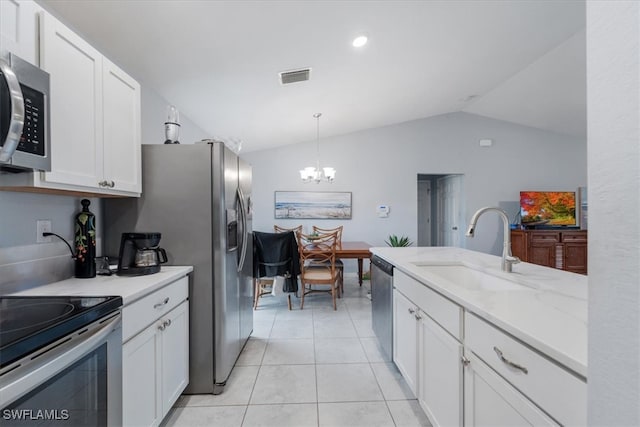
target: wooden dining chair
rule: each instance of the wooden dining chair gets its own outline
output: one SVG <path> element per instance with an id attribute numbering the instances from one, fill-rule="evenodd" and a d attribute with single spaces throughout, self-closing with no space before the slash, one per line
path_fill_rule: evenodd
<path id="1" fill-rule="evenodd" d="M 330 293 L 332 297 L 334 311 L 337 310 L 336 298 L 339 292 L 339 273 L 336 267 L 337 232 L 315 235 L 308 235 L 298 231 L 297 235 L 300 258 L 301 308 L 303 310 L 305 295 L 312 293 L 323 292 Z"/>
<path id="2" fill-rule="evenodd" d="M 337 233 L 337 240 L 338 246 L 340 245 L 342 240 L 343 226 L 339 226 L 334 228 L 321 228 L 317 226 L 313 225 L 312 228 L 313 234 L 318 234 L 333 233 L 333 232 Z"/>
<path id="3" fill-rule="evenodd" d="M 272 294 L 273 288 L 275 281 L 275 277 L 264 277 L 255 279 L 254 284 L 254 311 L 258 306 L 259 298 L 265 295 Z M 275 233 L 284 233 L 290 231 L 296 233 L 299 231 L 301 232 L 303 226 L 301 225 L 291 228 L 287 228 L 275 225 L 273 227 Z M 291 296 L 287 294 L 287 299 L 289 310 L 291 310 Z"/>
<path id="4" fill-rule="evenodd" d="M 337 246 L 340 247 L 342 242 L 342 238 L 343 226 L 339 226 L 335 228 L 321 228 L 314 225 L 312 228 L 312 234 L 316 234 L 337 233 Z M 336 258 L 336 267 L 338 270 L 340 275 L 339 280 L 339 296 L 342 296 L 344 293 L 344 265 L 342 259 Z"/>
<path id="5" fill-rule="evenodd" d="M 295 233 L 300 232 L 302 232 L 303 226 L 299 225 L 295 227 L 289 228 L 282 227 L 278 225 L 274 225 L 274 232 L 279 233 L 291 231 Z"/>

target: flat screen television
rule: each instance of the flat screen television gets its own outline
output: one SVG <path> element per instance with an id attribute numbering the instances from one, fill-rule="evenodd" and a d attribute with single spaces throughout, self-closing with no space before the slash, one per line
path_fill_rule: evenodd
<path id="1" fill-rule="evenodd" d="M 574 227 L 578 225 L 576 214 L 576 192 L 546 191 L 520 191 L 520 212 L 522 225 L 526 227 L 536 227 L 540 228 L 549 227 Z"/>

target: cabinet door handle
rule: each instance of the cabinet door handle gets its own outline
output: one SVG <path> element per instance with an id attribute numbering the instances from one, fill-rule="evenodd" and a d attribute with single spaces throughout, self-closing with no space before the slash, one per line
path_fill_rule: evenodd
<path id="1" fill-rule="evenodd" d="M 471 362 L 470 359 L 466 358 L 463 354 L 463 356 L 461 356 L 461 361 L 464 367 L 468 366 Z"/>
<path id="2" fill-rule="evenodd" d="M 163 324 L 165 327 L 169 327 L 171 325 L 171 321 L 169 318 L 168 320 L 163 323 Z"/>
<path id="3" fill-rule="evenodd" d="M 111 180 L 108 185 L 110 188 L 114 188 L 115 186 L 115 182 L 112 180 Z"/>
<path id="4" fill-rule="evenodd" d="M 421 320 L 422 318 L 423 317 L 418 314 L 416 314 L 414 315 L 416 320 Z"/>
<path id="5" fill-rule="evenodd" d="M 496 353 L 502 362 L 513 368 L 521 371 L 525 374 L 528 374 L 528 369 L 525 367 L 515 363 L 505 358 L 501 350 L 498 348 L 494 346 L 493 349 Z"/>
<path id="6" fill-rule="evenodd" d="M 408 312 L 411 314 L 414 314 L 415 312 L 415 310 L 411 308 L 408 308 Z"/>
<path id="7" fill-rule="evenodd" d="M 160 331 L 164 331 L 166 327 L 164 323 L 160 325 L 159 324 L 158 328 Z"/>
<path id="8" fill-rule="evenodd" d="M 169 303 L 169 297 L 166 297 L 163 301 L 162 303 L 158 303 L 153 306 L 155 310 L 156 309 L 159 308 Z"/>
<path id="9" fill-rule="evenodd" d="M 101 181 L 97 184 L 101 187 L 105 187 L 107 185 L 107 181 L 103 180 L 104 181 Z"/>

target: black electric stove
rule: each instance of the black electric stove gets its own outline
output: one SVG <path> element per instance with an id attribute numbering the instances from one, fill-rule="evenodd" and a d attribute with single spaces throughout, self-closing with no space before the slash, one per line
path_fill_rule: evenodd
<path id="1" fill-rule="evenodd" d="M 0 296 L 0 368 L 6 366 L 14 361 L 19 359 L 119 309 L 122 305 L 122 298 L 118 296 L 95 297 L 63 296 L 50 297 L 44 296 Z"/>

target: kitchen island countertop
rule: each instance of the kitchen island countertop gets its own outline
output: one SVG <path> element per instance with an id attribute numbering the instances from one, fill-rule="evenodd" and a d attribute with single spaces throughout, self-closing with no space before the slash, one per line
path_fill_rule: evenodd
<path id="1" fill-rule="evenodd" d="M 119 276 L 114 274 L 110 276 L 99 276 L 89 279 L 72 278 L 40 286 L 17 292 L 11 295 L 40 295 L 55 296 L 62 295 L 85 296 L 121 296 L 125 306 L 169 284 L 193 271 L 193 266 L 162 266 L 160 272 L 154 274 L 138 276 Z"/>
<path id="2" fill-rule="evenodd" d="M 506 273 L 500 270 L 500 257 L 460 248 L 446 247 L 408 247 L 404 248 L 372 247 L 371 252 L 389 262 L 405 273 L 503 330 L 586 379 L 587 373 L 587 324 L 588 290 L 586 276 L 523 262 L 513 266 L 513 273 Z M 518 284 L 512 288 L 481 290 L 450 281 L 429 272 L 429 265 L 462 265 Z"/>

